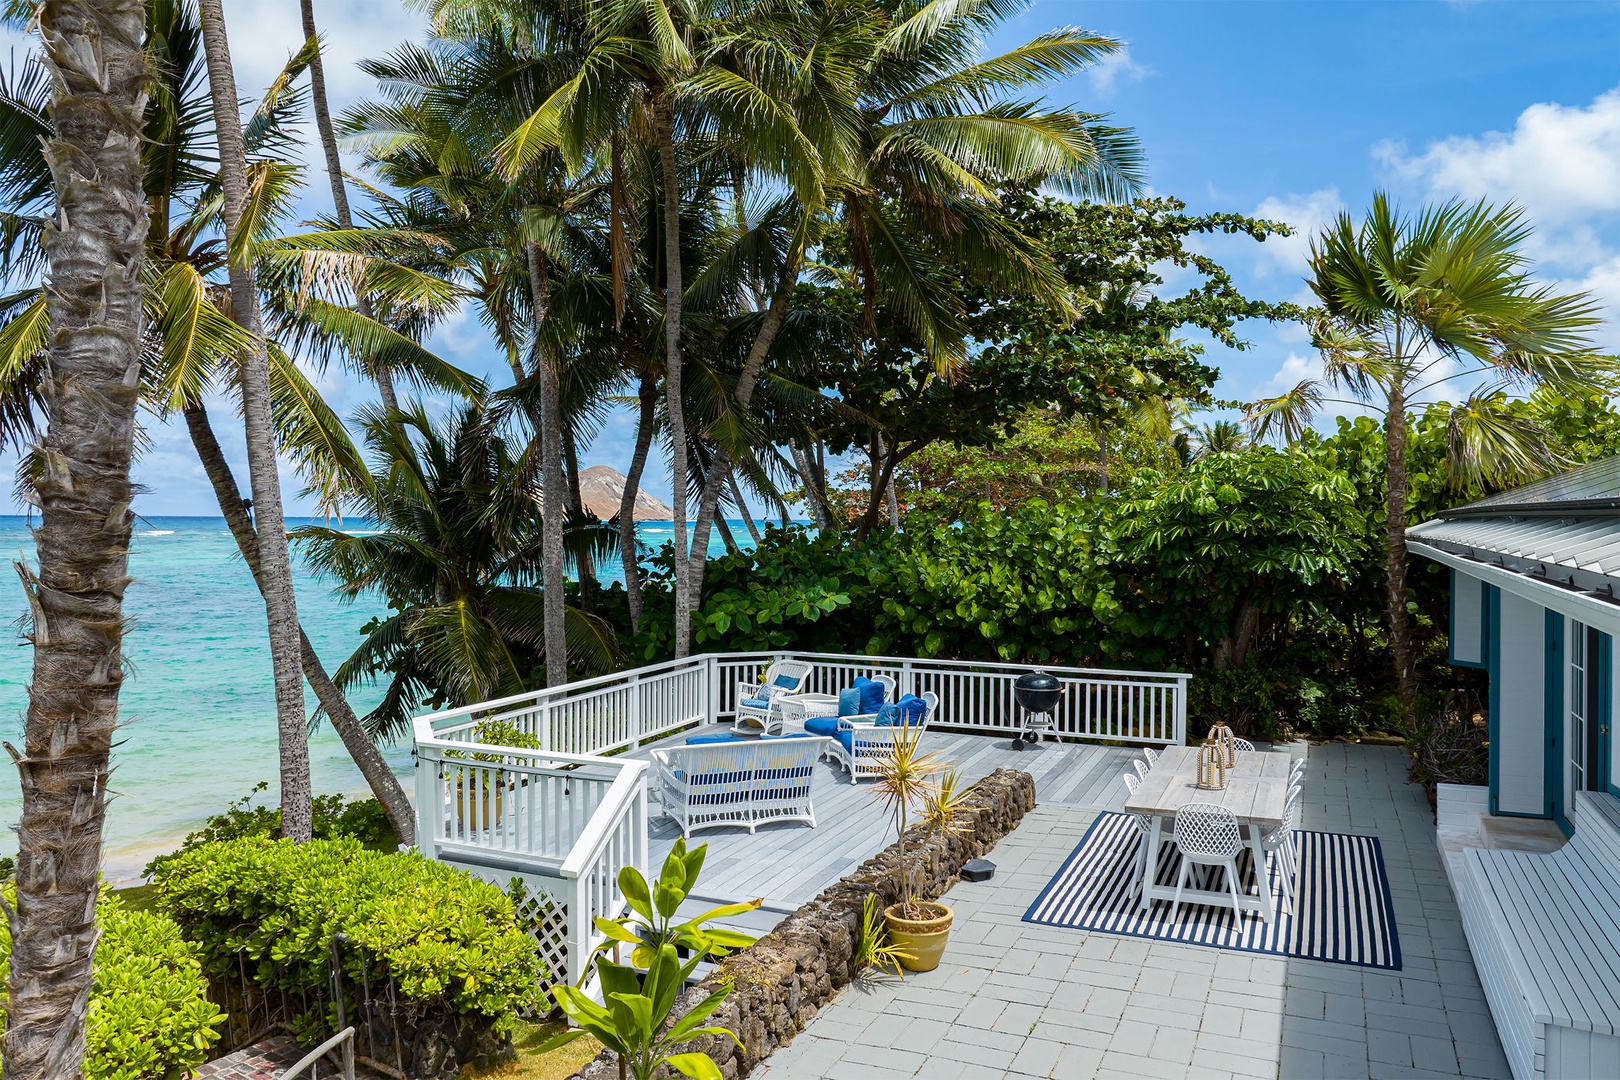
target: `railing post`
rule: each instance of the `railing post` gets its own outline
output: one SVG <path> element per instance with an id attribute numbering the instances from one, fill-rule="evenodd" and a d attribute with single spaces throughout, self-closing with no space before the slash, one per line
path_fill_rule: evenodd
<path id="1" fill-rule="evenodd" d="M 576 986 L 581 984 L 590 950 L 590 938 L 593 925 L 588 899 L 589 872 L 579 875 L 571 880 L 567 917 L 569 943 L 568 947 L 567 976 L 570 984 Z"/>
<path id="2" fill-rule="evenodd" d="M 548 695 L 540 708 L 537 720 L 538 727 L 537 738 L 542 751 L 552 751 L 556 749 L 552 742 L 552 698 Z"/>
<path id="3" fill-rule="evenodd" d="M 628 685 L 628 695 L 630 699 L 630 719 L 632 734 L 629 746 L 631 751 L 640 747 L 642 733 L 648 729 L 642 707 L 641 678 L 639 674 L 633 674 Z"/>
<path id="4" fill-rule="evenodd" d="M 718 709 L 720 701 L 720 667 L 717 654 L 704 654 L 704 660 L 707 670 L 707 694 L 705 712 L 705 723 L 718 723 Z"/>
<path id="5" fill-rule="evenodd" d="M 439 779 L 439 750 L 419 747 L 416 752 L 415 770 L 416 802 L 416 822 L 415 837 L 417 850 L 429 859 L 437 859 L 437 846 L 443 809 L 443 793 Z"/>
<path id="6" fill-rule="evenodd" d="M 1174 729 L 1175 745 L 1185 745 L 1187 741 L 1187 707 L 1188 687 L 1190 675 L 1178 675 L 1176 680 L 1174 722 Z"/>
<path id="7" fill-rule="evenodd" d="M 898 696 L 915 693 L 915 675 L 911 660 L 907 659 L 902 664 L 900 684 Z"/>

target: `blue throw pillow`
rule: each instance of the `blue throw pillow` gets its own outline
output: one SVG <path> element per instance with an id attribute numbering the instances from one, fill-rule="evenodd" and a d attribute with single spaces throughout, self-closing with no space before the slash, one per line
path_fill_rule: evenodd
<path id="1" fill-rule="evenodd" d="M 798 677 L 784 674 L 779 674 L 773 681 L 773 685 L 780 688 L 790 690 L 796 689 L 802 680 Z"/>
<path id="2" fill-rule="evenodd" d="M 898 703 L 885 703 L 878 711 L 874 726 L 894 726 L 899 719 L 900 713 Z"/>
<path id="3" fill-rule="evenodd" d="M 857 677 L 852 685 L 860 692 L 860 714 L 864 715 L 878 712 L 883 704 L 886 693 L 885 684 L 863 677 Z"/>
<path id="4" fill-rule="evenodd" d="M 861 702 L 859 689 L 851 687 L 840 691 L 838 699 L 838 717 L 847 717 L 860 714 L 861 710 L 860 706 Z"/>
<path id="5" fill-rule="evenodd" d="M 912 694 L 908 694 L 903 696 L 897 704 L 897 710 L 899 714 L 899 721 L 907 725 L 921 724 L 927 716 L 927 703 L 919 696 Z"/>

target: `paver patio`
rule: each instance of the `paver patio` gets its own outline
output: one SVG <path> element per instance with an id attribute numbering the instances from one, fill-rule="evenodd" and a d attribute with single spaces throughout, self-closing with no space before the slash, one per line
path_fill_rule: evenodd
<path id="1" fill-rule="evenodd" d="M 1042 804 L 992 853 L 999 870 L 989 883 L 960 883 L 948 896 L 958 915 L 945 961 L 937 971 L 842 992 L 799 1036 L 753 1073 L 768 1080 L 1022 1077 L 1285 1078 L 1473 1077 L 1506 1080 L 1510 1074 L 1476 976 L 1438 853 L 1430 809 L 1421 789 L 1405 783 L 1406 758 L 1400 749 L 1336 744 L 1312 748 L 1303 823 L 1306 829 L 1376 834 L 1381 839 L 1400 937 L 1403 968 L 1386 971 L 1022 923 L 1027 907 L 1085 833 L 1098 811 Z"/>

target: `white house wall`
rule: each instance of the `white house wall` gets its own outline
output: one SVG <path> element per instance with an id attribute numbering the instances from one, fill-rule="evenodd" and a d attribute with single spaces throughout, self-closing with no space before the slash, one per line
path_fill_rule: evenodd
<path id="1" fill-rule="evenodd" d="M 1449 636 L 1452 662 L 1461 664 L 1483 665 L 1485 661 L 1483 630 L 1483 582 L 1455 568 L 1452 572 L 1452 603 Z"/>
<path id="2" fill-rule="evenodd" d="M 1546 732 L 1545 695 L 1546 673 L 1545 613 L 1541 605 L 1504 591 L 1500 594 L 1498 667 L 1493 673 L 1496 710 L 1493 750 L 1497 767 L 1497 813 L 1539 815 L 1547 813 L 1544 788 Z"/>

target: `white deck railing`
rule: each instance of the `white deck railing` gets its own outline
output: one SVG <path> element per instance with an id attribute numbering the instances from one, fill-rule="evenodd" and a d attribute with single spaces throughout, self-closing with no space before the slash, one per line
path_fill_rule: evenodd
<path id="1" fill-rule="evenodd" d="M 815 665 L 806 692 L 835 693 L 861 675 L 891 674 L 900 694 L 934 691 L 941 700 L 935 727 L 1011 735 L 1024 723 L 1012 693 L 1016 678 L 1038 668 L 1028 665 L 828 654 L 763 653 L 702 655 L 418 717 L 413 722 L 417 761 L 416 801 L 418 847 L 430 857 L 478 868 L 486 875 L 507 871 L 541 879 L 556 902 L 566 906 L 568 979 L 576 984 L 598 939 L 593 917 L 617 917 L 626 907 L 617 887 L 617 872 L 626 865 L 648 870 L 647 763 L 618 755 L 624 750 L 735 712 L 738 683 L 756 681 L 771 662 L 792 657 Z M 1187 675 L 1046 666 L 1065 686 L 1052 726 L 1059 736 L 1087 740 L 1179 745 L 1186 740 Z M 539 750 L 493 745 L 480 736 L 479 726 L 505 720 L 535 739 Z"/>

